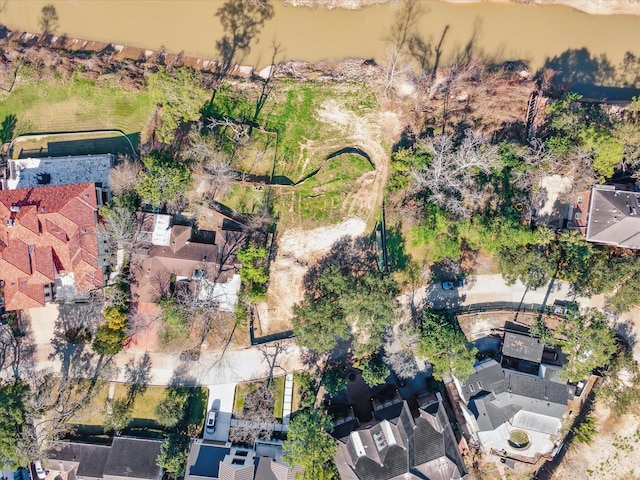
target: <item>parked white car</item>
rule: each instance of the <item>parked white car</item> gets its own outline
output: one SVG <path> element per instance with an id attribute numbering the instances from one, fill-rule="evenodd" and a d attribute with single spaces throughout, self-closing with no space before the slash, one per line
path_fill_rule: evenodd
<path id="1" fill-rule="evenodd" d="M 42 466 L 41 461 L 37 459 L 34 463 L 35 469 L 37 475 L 40 480 L 45 480 L 46 476 L 46 472 Z"/>

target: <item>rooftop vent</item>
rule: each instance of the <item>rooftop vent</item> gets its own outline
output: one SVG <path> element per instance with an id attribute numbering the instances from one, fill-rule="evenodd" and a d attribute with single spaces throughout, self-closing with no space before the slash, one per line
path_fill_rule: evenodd
<path id="1" fill-rule="evenodd" d="M 10 210 L 12 212 L 16 213 L 20 211 L 20 206 L 16 205 L 11 205 Z"/>
<path id="2" fill-rule="evenodd" d="M 36 180 L 38 184 L 43 185 L 49 184 L 51 181 L 51 175 L 47 173 L 42 172 L 36 174 Z"/>
<path id="3" fill-rule="evenodd" d="M 7 227 L 11 227 L 15 224 L 14 223 L 13 219 L 7 219 L 6 222 Z"/>

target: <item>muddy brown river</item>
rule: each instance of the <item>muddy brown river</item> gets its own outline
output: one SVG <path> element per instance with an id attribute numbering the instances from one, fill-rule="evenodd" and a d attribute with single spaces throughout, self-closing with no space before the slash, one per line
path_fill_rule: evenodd
<path id="1" fill-rule="evenodd" d="M 417 17 L 416 31 L 426 43 L 436 44 L 447 28 L 442 45 L 442 63 L 446 64 L 470 44 L 473 52 L 483 54 L 497 60 L 524 60 L 535 70 L 542 66 L 547 58 L 557 56 L 571 49 L 581 49 L 592 58 L 604 55 L 611 64 L 618 66 L 628 50 L 640 56 L 640 16 L 600 16 L 590 15 L 561 6 L 543 6 L 512 3 L 500 4 L 490 3 L 454 4 L 423 0 L 418 2 L 424 13 Z M 41 32 L 42 6 L 54 4 L 58 20 L 52 24 L 55 34 L 135 46 L 155 50 L 163 46 L 168 50 L 209 59 L 220 57 L 215 43 L 225 34 L 216 11 L 224 5 L 222 0 L 4 0 L 0 21 L 10 28 L 36 32 Z M 261 26 L 259 34 L 251 39 L 251 51 L 240 59 L 241 63 L 261 67 L 269 63 L 273 41 L 281 44 L 280 60 L 333 60 L 346 57 L 372 58 L 383 62 L 389 47 L 388 36 L 396 14 L 403 6 L 403 2 L 395 2 L 354 11 L 313 9 L 287 6 L 283 1 L 273 1 L 274 16 Z"/>

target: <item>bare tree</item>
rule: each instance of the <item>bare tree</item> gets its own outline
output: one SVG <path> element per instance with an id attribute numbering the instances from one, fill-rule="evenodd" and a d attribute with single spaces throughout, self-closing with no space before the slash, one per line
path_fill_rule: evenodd
<path id="1" fill-rule="evenodd" d="M 394 372 L 399 379 L 406 379 L 414 377 L 420 370 L 419 369 L 414 356 L 411 351 L 405 349 L 397 352 L 385 353 L 384 360 Z"/>
<path id="2" fill-rule="evenodd" d="M 431 160 L 425 168 L 413 170 L 412 175 L 415 182 L 415 188 L 419 191 L 426 191 L 429 201 L 443 208 L 460 217 L 468 217 L 477 205 L 483 201 L 483 193 L 477 181 L 479 174 L 483 173 L 487 174 L 500 163 L 497 148 L 484 142 L 483 138 L 468 130 L 460 145 L 456 146 L 452 137 L 448 134 L 444 134 L 436 138 L 430 138 L 421 141 L 421 148 L 431 156 Z"/>
<path id="3" fill-rule="evenodd" d="M 121 195 L 133 191 L 137 182 L 142 169 L 140 162 L 134 160 L 127 156 L 118 156 L 116 164 L 110 171 L 109 180 L 110 188 L 115 195 Z"/>
<path id="4" fill-rule="evenodd" d="M 383 92 L 386 96 L 391 89 L 394 82 L 397 76 L 409 70 L 408 62 L 405 61 L 405 54 L 413 37 L 417 25 L 423 12 L 421 5 L 415 0 L 407 0 L 398 11 L 395 18 L 387 39 L 389 46 L 384 68 L 385 74 L 385 84 Z"/>
<path id="5" fill-rule="evenodd" d="M 130 250 L 133 244 L 136 227 L 136 218 L 128 209 L 117 206 L 101 209 L 101 213 L 103 222 L 97 225 L 97 233 L 102 235 L 106 239 L 112 250 Z"/>
<path id="6" fill-rule="evenodd" d="M 275 400 L 268 381 L 265 381 L 254 391 L 245 396 L 243 412 L 238 417 L 238 425 L 231 427 L 229 437 L 232 442 L 253 445 L 257 439 L 271 439 L 272 431 L 269 425 L 275 423 L 276 419 L 273 412 Z"/>

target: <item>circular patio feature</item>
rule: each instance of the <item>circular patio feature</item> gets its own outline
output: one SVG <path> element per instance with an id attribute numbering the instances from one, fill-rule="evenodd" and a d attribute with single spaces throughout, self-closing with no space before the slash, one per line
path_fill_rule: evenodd
<path id="1" fill-rule="evenodd" d="M 508 441 L 510 446 L 516 449 L 526 449 L 530 443 L 530 439 L 527 433 L 521 430 L 516 430 L 511 432 L 510 437 Z"/>

